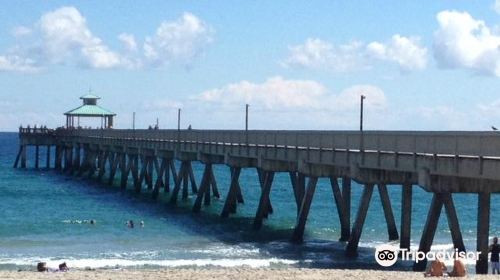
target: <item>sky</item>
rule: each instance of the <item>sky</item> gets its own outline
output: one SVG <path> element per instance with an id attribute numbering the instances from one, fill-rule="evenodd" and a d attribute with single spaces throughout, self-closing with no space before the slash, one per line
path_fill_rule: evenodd
<path id="1" fill-rule="evenodd" d="M 0 1 L 0 131 L 15 131 L 21 125 L 57 127 L 65 124 L 64 112 L 82 105 L 79 97 L 90 92 L 101 97 L 99 105 L 116 113 L 115 128 L 131 128 L 133 112 L 136 112 L 136 128 L 145 128 L 158 122 L 161 128 L 177 128 L 177 109 L 182 109 L 181 126 L 203 129 L 243 129 L 245 124 L 245 104 L 249 104 L 249 129 L 296 129 L 355 130 L 359 128 L 360 95 L 365 95 L 364 126 L 365 130 L 491 130 L 491 126 L 500 126 L 500 0 L 382 1 L 142 1 L 66 1 Z M 101 121 L 82 120 L 82 124 L 97 126 Z"/>

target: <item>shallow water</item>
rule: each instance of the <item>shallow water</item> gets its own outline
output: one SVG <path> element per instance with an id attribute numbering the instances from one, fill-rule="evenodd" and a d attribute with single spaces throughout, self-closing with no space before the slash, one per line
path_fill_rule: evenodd
<path id="1" fill-rule="evenodd" d="M 131 191 L 121 192 L 116 188 L 91 180 L 63 175 L 50 170 L 12 169 L 18 146 L 17 133 L 0 133 L 0 263 L 0 270 L 31 266 L 40 261 L 47 261 L 52 267 L 63 260 L 71 267 L 115 267 L 132 266 L 136 267 L 221 266 L 249 265 L 254 267 L 269 266 L 328 267 L 378 267 L 373 257 L 373 247 L 387 242 L 387 230 L 378 194 L 375 189 L 360 244 L 359 257 L 355 259 L 344 258 L 343 243 L 337 242 L 340 235 L 339 220 L 328 180 L 320 178 L 306 227 L 305 244 L 295 245 L 288 242 L 295 222 L 296 208 L 288 175 L 280 173 L 276 176 L 271 195 L 274 212 L 264 223 L 264 227 L 259 231 L 252 230 L 252 222 L 257 206 L 260 190 L 255 170 L 243 170 L 240 178 L 245 204 L 238 206 L 237 214 L 228 219 L 218 218 L 224 201 L 215 199 L 210 207 L 202 207 L 201 214 L 193 214 L 190 209 L 194 199 L 193 195 L 185 203 L 180 199 L 178 208 L 167 205 L 168 194 L 161 192 L 161 201 L 152 201 L 147 193 L 137 195 Z M 454 196 L 463 236 L 468 250 L 474 251 L 477 216 L 477 196 L 464 194 Z M 412 245 L 417 247 L 432 195 L 415 186 L 414 193 L 412 223 Z M 443 213 L 435 239 L 436 248 L 451 249 L 451 238 L 446 219 Z M 229 183 L 229 169 L 225 166 L 216 166 L 215 170 L 220 192 L 225 197 Z M 397 186 L 388 186 L 396 221 L 399 226 L 401 189 Z M 497 206 L 500 199 L 493 195 L 490 236 L 499 233 Z M 353 182 L 352 195 L 352 222 L 354 219 L 362 187 Z M 199 183 L 202 170 L 202 164 L 194 163 L 193 168 Z M 410 269 L 411 263 L 398 263 L 395 269 Z M 137 223 L 134 229 L 126 228 L 126 220 L 133 220 Z M 97 220 L 95 226 L 82 221 L 91 219 Z M 41 149 L 40 159 L 45 159 L 45 149 Z M 141 220 L 145 222 L 145 228 L 137 227 Z M 33 167 L 33 162 L 28 160 L 28 166 Z M 41 167 L 46 163 L 41 160 Z"/>

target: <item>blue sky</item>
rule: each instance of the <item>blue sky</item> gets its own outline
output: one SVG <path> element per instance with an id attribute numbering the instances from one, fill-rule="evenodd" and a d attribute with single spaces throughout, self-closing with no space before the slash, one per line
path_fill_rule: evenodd
<path id="1" fill-rule="evenodd" d="M 147 1 L 138 6 L 136 1 L 1 1 L 0 15 L 0 131 L 13 131 L 21 124 L 59 126 L 65 123 L 62 113 L 79 105 L 79 97 L 90 91 L 102 97 L 100 105 L 118 113 L 115 128 L 131 127 L 132 112 L 137 112 L 137 126 L 146 127 L 159 119 L 161 128 L 176 128 L 176 108 L 182 108 L 182 126 L 197 128 L 243 128 L 245 103 L 250 103 L 250 129 L 358 129 L 359 94 L 366 94 L 365 128 L 373 130 L 489 130 L 491 125 L 500 125 L 500 1 L 258 1 Z M 81 122 L 95 125 L 100 122 Z"/>

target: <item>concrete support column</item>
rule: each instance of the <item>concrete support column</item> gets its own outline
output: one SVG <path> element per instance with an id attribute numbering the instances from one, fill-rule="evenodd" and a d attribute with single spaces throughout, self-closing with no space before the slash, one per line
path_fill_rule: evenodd
<path id="1" fill-rule="evenodd" d="M 340 241 L 348 241 L 350 237 L 351 229 L 350 230 L 351 208 L 351 179 L 347 177 L 343 177 L 342 180 L 342 198 L 344 206 L 344 218 L 341 222 L 341 236 L 339 240 Z"/>
<path id="2" fill-rule="evenodd" d="M 26 155 L 27 145 L 22 145 L 21 156 L 21 168 L 25 169 L 26 167 L 27 156 Z"/>
<path id="3" fill-rule="evenodd" d="M 411 237 L 411 226 L 412 204 L 412 186 L 409 182 L 402 185 L 402 203 L 401 210 L 401 226 L 400 249 L 410 249 Z"/>
<path id="4" fill-rule="evenodd" d="M 46 148 L 46 168 L 49 169 L 50 169 L 51 153 L 51 145 L 47 145 Z"/>
<path id="5" fill-rule="evenodd" d="M 369 206 L 373 191 L 374 185 L 372 184 L 366 184 L 363 191 L 355 221 L 349 240 L 346 247 L 346 255 L 350 257 L 357 256 L 357 251 L 359 242 L 364 224 Z"/>
<path id="6" fill-rule="evenodd" d="M 488 270 L 488 250 L 489 234 L 490 212 L 490 193 L 484 192 L 478 194 L 478 213 L 477 222 L 478 220 L 477 229 L 477 252 L 481 252 L 479 258 L 476 262 L 476 274 L 487 274 Z"/>
<path id="7" fill-rule="evenodd" d="M 390 241 L 399 239 L 399 237 L 392 208 L 391 204 L 386 185 L 384 184 L 379 184 L 378 187 L 380 197 L 383 208 L 384 214 L 386 220 L 388 232 L 389 239 Z"/>
<path id="8" fill-rule="evenodd" d="M 292 242 L 299 243 L 303 242 L 303 236 L 307 219 L 312 201 L 316 187 L 317 183 L 317 177 L 310 177 L 309 181 L 307 185 L 306 191 L 302 201 L 295 228 L 292 237 Z"/>
<path id="9" fill-rule="evenodd" d="M 253 225 L 253 228 L 257 230 L 261 228 L 263 219 L 267 214 L 269 211 L 269 197 L 272 184 L 274 177 L 274 172 L 272 171 L 263 171 L 264 183 L 261 194 L 259 204 Z"/>
<path id="10" fill-rule="evenodd" d="M 38 169 L 39 167 L 39 145 L 36 145 L 35 148 L 35 168 Z"/>
<path id="11" fill-rule="evenodd" d="M 419 245 L 419 251 L 427 254 L 430 250 L 435 234 L 442 208 L 443 204 L 440 194 L 434 193 L 428 213 L 426 221 Z M 418 262 L 419 263 L 415 262 L 413 268 L 414 271 L 425 271 L 427 263 L 427 258 Z"/>

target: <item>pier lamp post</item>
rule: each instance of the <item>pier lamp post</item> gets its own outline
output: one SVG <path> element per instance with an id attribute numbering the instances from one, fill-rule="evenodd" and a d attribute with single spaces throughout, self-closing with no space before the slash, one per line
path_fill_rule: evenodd
<path id="1" fill-rule="evenodd" d="M 248 121 L 249 115 L 248 117 L 249 111 L 249 104 L 246 104 L 245 122 L 245 133 L 246 143 L 248 146 Z"/>
<path id="2" fill-rule="evenodd" d="M 249 108 L 249 104 L 246 104 L 246 108 L 245 121 L 245 131 L 248 131 L 248 120 Z"/>
<path id="3" fill-rule="evenodd" d="M 178 108 L 177 124 L 177 128 L 179 132 L 180 130 L 180 124 L 181 112 L 181 108 Z"/>
<path id="4" fill-rule="evenodd" d="M 132 129 L 135 130 L 135 118 L 136 114 L 137 113 L 133 112 L 132 125 Z"/>
<path id="5" fill-rule="evenodd" d="M 361 95 L 360 98 L 360 131 L 363 131 L 363 110 L 364 100 L 366 97 L 367 96 Z"/>

